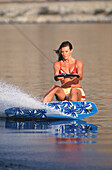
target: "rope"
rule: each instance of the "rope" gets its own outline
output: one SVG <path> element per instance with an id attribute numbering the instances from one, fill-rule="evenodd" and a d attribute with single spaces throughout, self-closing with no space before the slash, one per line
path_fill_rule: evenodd
<path id="1" fill-rule="evenodd" d="M 47 58 L 48 61 L 53 64 L 53 63 L 45 53 L 41 50 L 40 49 L 36 44 L 35 46 L 35 43 L 23 32 L 20 28 L 19 30 L 19 26 L 18 28 L 14 23 L 13 25 L 18 32 L 29 42 L 31 43 L 33 47 L 37 49 L 45 58 Z"/>

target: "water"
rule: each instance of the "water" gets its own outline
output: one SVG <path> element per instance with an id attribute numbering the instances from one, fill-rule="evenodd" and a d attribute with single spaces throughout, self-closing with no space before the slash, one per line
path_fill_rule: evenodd
<path id="1" fill-rule="evenodd" d="M 55 83 L 53 79 L 53 62 L 57 60 L 57 58 L 53 50 L 58 48 L 58 47 L 62 41 L 67 40 L 72 42 L 74 48 L 73 57 L 82 60 L 84 64 L 84 77 L 82 83 L 82 85 L 86 93 L 86 100 L 94 102 L 97 105 L 99 112 L 93 116 L 80 121 L 66 121 L 62 122 L 58 121 L 54 122 L 44 122 L 34 121 L 30 122 L 18 121 L 11 121 L 1 118 L 0 123 L 0 169 L 78 169 L 112 169 L 112 117 L 111 113 L 112 107 L 112 89 L 111 87 L 112 81 L 111 77 L 112 73 L 112 50 L 111 46 L 112 42 L 112 24 L 52 24 L 32 25 L 25 24 L 27 25 L 17 25 L 30 39 L 40 49 L 45 53 L 45 56 L 40 52 L 21 34 L 16 29 L 13 25 L 0 25 L 0 115 L 4 115 L 4 111 L 7 107 L 14 106 L 38 107 L 44 95 L 51 85 Z"/>

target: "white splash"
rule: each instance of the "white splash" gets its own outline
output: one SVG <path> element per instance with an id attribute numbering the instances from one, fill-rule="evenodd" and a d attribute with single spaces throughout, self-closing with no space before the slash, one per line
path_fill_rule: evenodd
<path id="1" fill-rule="evenodd" d="M 21 107 L 35 109 L 47 109 L 47 113 L 49 114 L 53 113 L 51 114 L 63 114 L 58 111 L 54 109 L 47 107 L 41 102 L 35 98 L 28 94 L 20 90 L 20 88 L 13 85 L 2 82 L 0 82 L 0 117 L 4 117 L 5 115 L 5 110 L 12 107 Z"/>
<path id="2" fill-rule="evenodd" d="M 8 84 L 1 82 L 0 83 L 0 112 L 3 113 L 4 113 L 5 110 L 11 107 L 20 107 L 33 108 L 37 109 L 35 108 L 39 108 L 43 107 L 43 104 L 35 98 L 30 95 L 25 93 L 22 91 L 17 87 L 13 85 Z"/>

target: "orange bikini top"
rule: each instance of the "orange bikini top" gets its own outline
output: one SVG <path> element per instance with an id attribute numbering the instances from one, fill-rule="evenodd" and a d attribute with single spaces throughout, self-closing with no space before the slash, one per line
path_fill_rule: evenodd
<path id="1" fill-rule="evenodd" d="M 76 66 L 77 60 L 75 60 L 74 69 L 73 69 L 71 73 L 70 71 L 70 74 L 74 74 L 77 73 L 77 69 Z M 62 67 L 61 64 L 61 60 L 60 62 L 60 69 L 59 73 L 62 74 L 67 74 L 61 67 Z"/>

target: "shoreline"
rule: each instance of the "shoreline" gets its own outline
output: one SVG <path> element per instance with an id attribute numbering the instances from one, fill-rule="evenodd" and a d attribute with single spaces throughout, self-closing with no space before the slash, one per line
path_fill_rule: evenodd
<path id="1" fill-rule="evenodd" d="M 29 23 L 27 24 L 34 23 L 112 23 L 112 1 L 70 1 L 69 3 L 65 1 L 66 2 L 61 1 L 55 2 L 56 1 L 49 2 L 45 1 L 45 2 L 22 2 L 17 3 L 17 2 L 4 3 L 0 3 L 0 24 L 15 23 Z"/>

